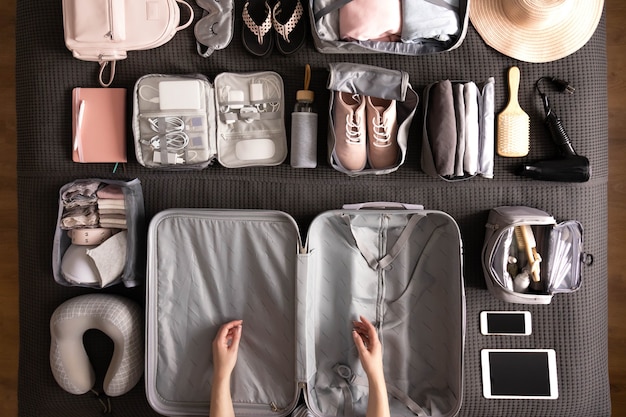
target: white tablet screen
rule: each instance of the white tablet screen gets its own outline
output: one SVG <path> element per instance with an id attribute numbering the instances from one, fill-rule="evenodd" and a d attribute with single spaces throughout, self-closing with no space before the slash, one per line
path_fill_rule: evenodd
<path id="1" fill-rule="evenodd" d="M 483 384 L 485 398 L 538 398 L 553 399 L 558 398 L 556 367 L 556 359 L 554 350 L 548 349 L 544 350 L 482 350 Z"/>

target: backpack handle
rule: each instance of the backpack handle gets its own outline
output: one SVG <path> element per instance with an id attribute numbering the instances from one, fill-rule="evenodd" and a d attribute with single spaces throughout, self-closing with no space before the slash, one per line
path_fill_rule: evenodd
<path id="1" fill-rule="evenodd" d="M 102 61 L 101 63 L 100 61 L 99 81 L 102 87 L 109 87 L 112 83 L 115 75 L 116 61 Z M 106 68 L 110 63 L 110 72 L 108 82 L 104 82 L 103 77 Z"/>
<path id="2" fill-rule="evenodd" d="M 192 7 L 186 1 L 182 0 L 176 0 L 177 3 L 185 5 L 189 10 L 190 12 L 190 16 L 188 21 L 182 25 L 178 26 L 175 31 L 179 31 L 184 29 L 190 26 L 193 21 L 194 17 L 194 11 Z"/>

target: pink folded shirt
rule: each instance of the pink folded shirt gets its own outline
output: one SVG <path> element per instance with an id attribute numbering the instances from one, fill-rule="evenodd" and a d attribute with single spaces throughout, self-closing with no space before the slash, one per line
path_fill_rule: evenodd
<path id="1" fill-rule="evenodd" d="M 339 9 L 339 29 L 341 40 L 369 40 L 395 42 L 400 40 L 400 36 L 402 27 L 401 6 L 401 0 L 396 0 L 391 1 L 385 0 L 353 0 Z"/>

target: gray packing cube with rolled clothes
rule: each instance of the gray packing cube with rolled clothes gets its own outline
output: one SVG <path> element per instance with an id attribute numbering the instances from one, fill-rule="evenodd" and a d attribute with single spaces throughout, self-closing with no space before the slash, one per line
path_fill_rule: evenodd
<path id="1" fill-rule="evenodd" d="M 232 397 L 236 415 L 286 416 L 294 410 L 302 393 L 311 413 L 316 416 L 365 416 L 369 389 L 352 337 L 353 321 L 363 315 L 375 324 L 383 346 L 384 368 L 392 416 L 454 416 L 461 406 L 465 320 L 465 300 L 462 269 L 462 241 L 455 219 L 443 212 L 415 206 L 389 205 L 348 206 L 316 216 L 303 243 L 296 220 L 284 212 L 251 210 L 171 209 L 157 213 L 149 226 L 146 321 L 146 394 L 152 409 L 163 415 L 208 415 L 213 367 L 211 343 L 221 323 L 242 318 L 244 322 L 238 358 L 232 378 Z"/>

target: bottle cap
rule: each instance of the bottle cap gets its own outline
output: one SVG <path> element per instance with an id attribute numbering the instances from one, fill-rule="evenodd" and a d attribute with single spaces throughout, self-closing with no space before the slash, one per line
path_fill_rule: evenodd
<path id="1" fill-rule="evenodd" d="M 306 101 L 313 102 L 314 100 L 314 92 L 311 90 L 298 90 L 296 94 L 296 100 L 299 101 Z"/>

